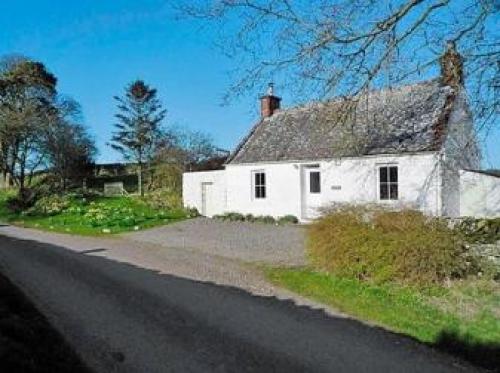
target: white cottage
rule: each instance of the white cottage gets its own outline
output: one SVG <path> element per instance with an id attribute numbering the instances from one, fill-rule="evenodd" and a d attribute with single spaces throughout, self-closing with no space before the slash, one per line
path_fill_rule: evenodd
<path id="1" fill-rule="evenodd" d="M 337 99 L 286 109 L 279 108 L 281 99 L 273 94 L 272 89 L 261 100 L 261 118 L 230 156 L 224 170 L 216 171 L 184 173 L 183 194 L 185 207 L 196 207 L 205 217 L 232 211 L 246 214 L 279 216 L 294 215 L 304 222 L 317 217 L 319 208 L 336 202 L 351 203 L 375 203 L 411 206 L 431 215 L 456 217 L 461 215 L 490 216 L 500 215 L 500 178 L 474 172 L 480 167 L 480 156 L 476 143 L 472 118 L 462 84 L 461 67 L 455 64 L 461 59 L 454 48 L 449 48 L 442 58 L 442 76 L 438 79 L 400 87 L 369 92 L 349 100 Z M 497 191 L 495 196 L 484 188 L 486 184 Z M 480 175 L 475 178 L 468 174 Z"/>

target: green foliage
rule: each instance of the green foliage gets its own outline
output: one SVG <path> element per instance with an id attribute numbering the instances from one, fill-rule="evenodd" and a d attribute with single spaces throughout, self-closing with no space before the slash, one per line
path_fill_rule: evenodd
<path id="1" fill-rule="evenodd" d="M 254 219 L 255 222 L 266 224 L 276 224 L 276 220 L 274 217 L 267 215 L 263 216 L 256 216 Z"/>
<path id="2" fill-rule="evenodd" d="M 163 210 L 182 209 L 182 196 L 177 192 L 167 188 L 159 189 L 148 193 L 143 199 L 145 203 L 154 209 L 165 209 Z"/>
<path id="3" fill-rule="evenodd" d="M 279 218 L 278 220 L 278 224 L 282 225 L 289 224 L 298 224 L 298 222 L 299 222 L 297 217 L 293 215 L 286 215 L 284 216 Z"/>
<path id="4" fill-rule="evenodd" d="M 157 143 L 162 131 L 161 124 L 166 114 L 166 110 L 163 109 L 160 101 L 157 96 L 157 90 L 150 87 L 140 80 L 136 80 L 127 86 L 123 97 L 116 97 L 118 112 L 115 116 L 117 120 L 110 144 L 112 148 L 122 153 L 125 159 L 132 160 L 138 164 L 138 189 L 140 194 L 143 195 L 142 179 L 143 165 L 151 160 L 155 152 Z"/>
<path id="5" fill-rule="evenodd" d="M 229 221 L 236 222 L 238 221 L 241 222 L 245 221 L 245 216 L 242 214 L 235 212 L 230 212 L 220 215 L 214 215 L 213 218 L 225 221 Z"/>
<path id="6" fill-rule="evenodd" d="M 500 218 L 490 219 L 480 219 L 468 218 L 463 220 L 455 227 L 459 232 L 463 234 L 468 242 L 475 243 L 494 243 L 500 240 Z"/>
<path id="7" fill-rule="evenodd" d="M 237 222 L 235 221 L 246 222 L 251 222 L 267 224 L 294 224 L 298 223 L 298 219 L 292 215 L 287 215 L 280 218 L 278 220 L 273 217 L 268 215 L 262 216 L 255 216 L 252 214 L 248 214 L 244 215 L 236 212 L 230 212 L 220 215 L 214 215 L 213 218 L 225 221 L 230 221 Z"/>
<path id="8" fill-rule="evenodd" d="M 438 286 L 424 289 L 393 284 L 382 284 L 378 285 L 352 278 L 345 278 L 325 273 L 319 273 L 309 269 L 291 269 L 271 268 L 266 270 L 266 275 L 271 281 L 297 293 L 310 298 L 353 316 L 382 326 L 399 333 L 404 333 L 426 343 L 439 344 L 445 335 L 455 335 L 455 340 L 469 346 L 481 345 L 486 346 L 500 346 L 500 285 L 492 281 L 453 282 L 447 287 Z"/>
<path id="9" fill-rule="evenodd" d="M 382 283 L 392 281 L 403 283 L 422 285 L 441 283 L 446 279 L 461 278 L 479 270 L 475 259 L 468 255 L 461 236 L 448 228 L 446 222 L 424 216 L 420 211 L 406 210 L 398 212 L 366 207 L 342 207 L 312 224 L 308 231 L 308 250 L 311 261 L 316 268 L 338 275 L 360 279 L 366 279 L 376 283 Z"/>
<path id="10" fill-rule="evenodd" d="M 188 218 L 193 218 L 201 216 L 197 208 L 193 207 L 189 208 L 186 208 L 185 211 L 187 215 Z"/>
<path id="11" fill-rule="evenodd" d="M 34 206 L 22 213 L 29 216 L 51 216 L 56 215 L 61 213 L 70 207 L 72 201 L 70 196 L 66 195 L 50 195 L 48 196 L 44 196 L 39 199 L 35 202 Z"/>
<path id="12" fill-rule="evenodd" d="M 12 213 L 6 207 L 6 197 L 0 198 L 0 217 L 15 224 L 67 233 L 75 233 L 92 235 L 106 233 L 116 233 L 147 228 L 162 224 L 178 221 L 195 215 L 196 211 L 185 211 L 181 209 L 173 209 L 154 208 L 144 202 L 141 198 L 129 197 L 117 197 L 109 198 L 93 195 L 76 193 L 61 195 L 52 195 L 41 197 L 34 206 L 23 213 Z"/>

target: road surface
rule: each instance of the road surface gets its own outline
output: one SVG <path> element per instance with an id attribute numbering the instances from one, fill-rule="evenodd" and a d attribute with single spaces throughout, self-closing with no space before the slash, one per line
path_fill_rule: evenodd
<path id="1" fill-rule="evenodd" d="M 314 309 L 271 297 L 258 297 L 240 289 L 176 277 L 83 252 L 79 253 L 54 245 L 4 236 L 0 236 L 0 270 L 22 289 L 75 349 L 83 360 L 96 372 L 377 372 L 444 372 L 471 371 L 471 368 L 446 355 L 408 339 L 349 319 L 327 315 L 324 311 Z"/>

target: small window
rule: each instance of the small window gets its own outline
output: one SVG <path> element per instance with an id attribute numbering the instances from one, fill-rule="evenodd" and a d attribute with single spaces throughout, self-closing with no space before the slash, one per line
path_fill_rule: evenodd
<path id="1" fill-rule="evenodd" d="M 253 176 L 254 190 L 254 197 L 257 199 L 262 199 L 266 198 L 266 176 L 265 172 L 259 171 L 258 172 L 254 172 Z"/>
<path id="2" fill-rule="evenodd" d="M 310 174 L 310 193 L 321 193 L 321 187 L 320 176 L 320 172 L 318 171 L 311 171 Z"/>
<path id="3" fill-rule="evenodd" d="M 380 166 L 379 169 L 379 200 L 398 200 L 398 166 Z"/>

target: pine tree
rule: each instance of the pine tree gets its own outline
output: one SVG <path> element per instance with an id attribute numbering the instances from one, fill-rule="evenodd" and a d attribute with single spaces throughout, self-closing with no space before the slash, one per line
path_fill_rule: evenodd
<path id="1" fill-rule="evenodd" d="M 138 190 L 141 196 L 144 195 L 143 186 L 143 172 L 144 164 L 150 161 L 153 155 L 157 141 L 160 137 L 161 133 L 161 124 L 166 114 L 157 96 L 157 90 L 150 87 L 140 80 L 131 83 L 125 90 L 125 95 L 121 97 L 116 96 L 118 112 L 115 116 L 118 121 L 115 125 L 116 130 L 113 134 L 110 145 L 114 149 L 122 153 L 126 160 L 137 162 L 138 180 Z"/>

